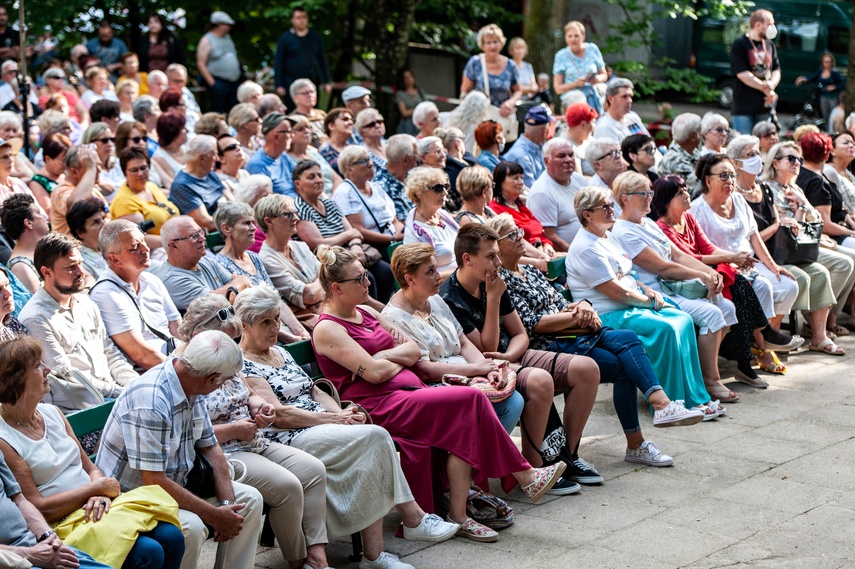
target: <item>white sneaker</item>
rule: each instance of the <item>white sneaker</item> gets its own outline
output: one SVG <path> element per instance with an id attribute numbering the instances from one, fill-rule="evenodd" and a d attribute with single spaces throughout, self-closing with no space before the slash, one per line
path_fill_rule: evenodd
<path id="1" fill-rule="evenodd" d="M 445 521 L 440 517 L 435 514 L 425 514 L 417 527 L 413 528 L 409 528 L 404 525 L 403 530 L 404 538 L 410 540 L 437 543 L 447 540 L 455 536 L 459 528 L 459 524 Z"/>
<path id="2" fill-rule="evenodd" d="M 359 564 L 359 569 L 415 569 L 413 566 L 402 562 L 395 556 L 385 551 L 380 554 L 376 560 L 372 561 L 369 560 L 363 555 Z"/>
<path id="3" fill-rule="evenodd" d="M 625 456 L 625 462 L 644 464 L 654 466 L 669 466 L 673 464 L 673 458 L 662 453 L 653 441 L 645 440 L 640 447 L 633 449 L 627 449 Z"/>
<path id="4" fill-rule="evenodd" d="M 696 424 L 700 422 L 704 419 L 704 411 L 696 409 L 687 409 L 684 404 L 684 400 L 673 400 L 664 408 L 654 412 L 653 426 L 661 428 L 679 426 L 686 426 Z"/>

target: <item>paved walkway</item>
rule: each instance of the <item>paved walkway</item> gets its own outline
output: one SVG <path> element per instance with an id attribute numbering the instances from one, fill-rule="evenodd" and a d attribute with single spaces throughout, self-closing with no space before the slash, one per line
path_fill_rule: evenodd
<path id="1" fill-rule="evenodd" d="M 766 391 L 730 383 L 743 399 L 729 406 L 727 416 L 686 428 L 654 429 L 648 413 L 641 415 L 646 434 L 676 460 L 672 468 L 654 468 L 624 463 L 625 442 L 612 406 L 610 386 L 602 387 L 581 447 L 583 457 L 594 463 L 607 480 L 603 486 L 585 487 L 579 495 L 545 498 L 536 506 L 523 501 L 518 488 L 508 497 L 517 512 L 516 525 L 501 532 L 498 543 L 480 544 L 457 538 L 434 546 L 395 538 L 396 513 L 386 518 L 386 548 L 419 569 L 467 568 L 539 569 L 584 567 L 644 569 L 738 567 L 809 568 L 813 569 L 855 567 L 855 477 L 855 375 L 852 371 L 853 354 L 839 358 L 806 352 L 790 356 L 788 376 L 763 375 L 772 383 Z M 337 568 L 357 567 L 347 560 L 349 540 L 328 545 L 329 564 Z M 257 567 L 287 569 L 278 549 L 258 548 Z M 213 544 L 208 542 L 200 568 L 213 566 Z M 850 353 L 855 354 L 855 335 L 839 341 Z M 723 376 L 732 377 L 732 366 L 723 367 Z"/>

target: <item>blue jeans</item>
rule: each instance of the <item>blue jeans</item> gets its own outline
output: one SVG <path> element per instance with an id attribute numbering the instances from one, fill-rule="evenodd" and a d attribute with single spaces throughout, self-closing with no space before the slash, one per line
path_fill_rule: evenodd
<path id="1" fill-rule="evenodd" d="M 122 569 L 179 569 L 184 554 L 185 542 L 181 529 L 173 524 L 160 521 L 152 531 L 140 534 L 122 566 Z"/>
<path id="2" fill-rule="evenodd" d="M 79 564 L 79 569 L 113 569 L 109 566 L 95 561 L 91 556 L 80 550 L 69 546 L 74 552 L 77 557 Z M 35 566 L 31 569 L 42 569 Z"/>
<path id="3" fill-rule="evenodd" d="M 613 383 L 613 402 L 617 416 L 625 433 L 635 433 L 641 430 L 638 417 L 637 390 L 641 391 L 646 398 L 654 392 L 662 389 L 644 349 L 636 333 L 629 330 L 615 330 L 609 329 L 603 331 L 598 341 L 586 351 L 574 350 L 574 344 L 556 342 L 552 349 L 589 356 L 599 365 L 601 382 Z"/>
<path id="4" fill-rule="evenodd" d="M 751 134 L 753 127 L 759 122 L 769 120 L 770 116 L 769 112 L 764 114 L 746 115 L 732 115 L 732 128 L 742 134 Z"/>
<path id="5" fill-rule="evenodd" d="M 512 432 L 521 417 L 524 405 L 524 398 L 518 391 L 514 391 L 510 397 L 498 403 L 493 403 L 494 409 L 501 424 L 508 434 Z"/>

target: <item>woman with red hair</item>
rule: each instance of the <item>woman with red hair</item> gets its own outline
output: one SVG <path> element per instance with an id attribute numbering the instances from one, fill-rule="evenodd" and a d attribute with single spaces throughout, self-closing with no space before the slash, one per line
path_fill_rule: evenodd
<path id="1" fill-rule="evenodd" d="M 565 112 L 567 128 L 563 136 L 570 141 L 573 146 L 576 164 L 576 171 L 588 177 L 595 175 L 594 169 L 584 158 L 586 147 L 595 127 L 598 114 L 587 102 L 579 102 L 568 106 Z"/>
<path id="2" fill-rule="evenodd" d="M 477 163 L 485 167 L 492 173 L 500 161 L 499 155 L 504 150 L 505 142 L 502 125 L 497 122 L 492 120 L 487 120 L 477 126 L 474 134 L 476 143 L 481 150 L 476 160 Z"/>
<path id="3" fill-rule="evenodd" d="M 801 187 L 812 206 L 820 213 L 823 223 L 823 233 L 833 238 L 840 246 L 855 250 L 855 219 L 845 206 L 842 196 L 836 186 L 830 183 L 823 175 L 823 169 L 834 148 L 831 138 L 827 134 L 811 132 L 801 137 L 799 144 L 802 150 L 804 162 L 796 182 Z"/>
<path id="4" fill-rule="evenodd" d="M 170 188 L 173 181 L 178 172 L 183 168 L 187 161 L 186 156 L 182 147 L 187 141 L 187 130 L 184 117 L 176 113 L 164 113 L 158 118 L 156 129 L 160 145 L 153 155 L 151 160 L 162 168 L 161 181 L 164 188 Z"/>

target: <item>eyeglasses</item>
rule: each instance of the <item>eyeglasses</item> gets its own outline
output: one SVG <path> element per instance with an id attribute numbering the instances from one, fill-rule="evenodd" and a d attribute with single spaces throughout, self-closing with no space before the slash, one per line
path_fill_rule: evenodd
<path id="1" fill-rule="evenodd" d="M 621 155 L 621 153 L 619 149 L 615 149 L 601 156 L 594 161 L 599 161 L 604 159 L 608 157 L 615 159 L 619 158 Z"/>
<path id="2" fill-rule="evenodd" d="M 226 153 L 234 150 L 240 148 L 240 144 L 238 143 L 233 143 L 220 150 L 219 154 L 222 155 Z"/>
<path id="3" fill-rule="evenodd" d="M 187 236 L 173 239 L 172 241 L 175 242 L 187 240 L 195 240 L 193 241 L 202 240 L 205 238 L 205 229 L 201 229 Z"/>
<path id="4" fill-rule="evenodd" d="M 647 198 L 651 198 L 655 195 L 653 191 L 636 191 L 634 192 L 628 192 L 624 195 L 635 195 L 642 196 L 646 199 Z"/>
<path id="5" fill-rule="evenodd" d="M 273 217 L 279 217 L 291 220 L 298 218 L 298 215 L 296 211 L 286 211 L 288 212 L 283 212 Z"/>
<path id="6" fill-rule="evenodd" d="M 655 154 L 656 150 L 655 146 L 647 146 L 649 147 L 644 147 L 639 150 L 651 156 Z"/>
<path id="7" fill-rule="evenodd" d="M 359 160 L 355 162 L 354 163 L 355 166 L 365 166 L 370 164 L 371 162 L 370 158 L 365 158 Z"/>
<path id="8" fill-rule="evenodd" d="M 498 241 L 506 240 L 507 239 L 512 241 L 516 241 L 523 237 L 524 233 L 525 232 L 521 229 L 518 228 L 514 230 L 501 237 L 500 237 Z"/>
<path id="9" fill-rule="evenodd" d="M 712 129 L 712 131 L 721 134 L 727 134 L 728 130 L 728 129 L 721 127 L 716 128 Z"/>
<path id="10" fill-rule="evenodd" d="M 379 125 L 384 125 L 386 121 L 382 120 L 375 120 L 365 125 L 364 128 L 373 128 Z"/>
<path id="11" fill-rule="evenodd" d="M 165 203 L 161 202 L 160 202 L 156 204 L 159 207 L 166 210 L 170 215 L 176 215 L 178 212 L 174 209 Z"/>
<path id="12" fill-rule="evenodd" d="M 589 212 L 590 211 L 594 211 L 595 210 L 602 209 L 606 212 L 614 212 L 614 204 L 615 203 L 611 202 L 609 203 L 601 204 L 601 205 L 590 208 Z"/>
<path id="13" fill-rule="evenodd" d="M 788 160 L 791 165 L 795 164 L 797 161 L 800 165 L 804 165 L 804 158 L 799 156 L 793 155 L 787 155 L 778 157 L 774 160 L 784 160 L 784 159 Z"/>
<path id="14" fill-rule="evenodd" d="M 729 172 L 721 172 L 719 173 L 710 173 L 708 177 L 716 177 L 723 182 L 733 181 L 737 177 L 735 173 Z"/>
<path id="15" fill-rule="evenodd" d="M 451 188 L 451 184 L 436 184 L 428 188 L 437 193 L 446 193 L 450 192 Z"/>
<path id="16" fill-rule="evenodd" d="M 368 278 L 369 272 L 365 271 L 359 276 L 355 278 L 349 279 L 344 279 L 336 282 L 339 283 L 352 282 L 357 282 L 360 286 L 364 286 L 368 282 Z"/>
<path id="17" fill-rule="evenodd" d="M 146 141 L 146 137 L 133 137 L 128 139 L 129 140 L 136 144 L 142 143 L 142 142 Z"/>
<path id="18" fill-rule="evenodd" d="M 147 165 L 143 165 L 135 168 L 130 168 L 126 171 L 130 174 L 143 174 L 149 171 L 149 166 Z"/>
<path id="19" fill-rule="evenodd" d="M 104 138 L 95 139 L 95 142 L 99 142 L 105 144 L 111 143 L 115 143 L 116 139 L 115 137 L 102 137 Z"/>

